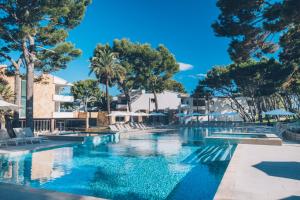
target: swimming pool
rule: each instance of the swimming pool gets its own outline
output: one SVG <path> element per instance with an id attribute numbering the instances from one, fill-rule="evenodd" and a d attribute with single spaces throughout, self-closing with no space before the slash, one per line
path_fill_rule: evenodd
<path id="1" fill-rule="evenodd" d="M 266 135 L 264 134 L 247 133 L 213 133 L 209 136 L 215 137 L 226 138 L 266 138 Z"/>
<path id="2" fill-rule="evenodd" d="M 113 199 L 212 199 L 222 178 L 236 145 L 222 144 L 204 144 L 203 140 L 205 133 L 204 129 L 186 128 L 164 133 L 143 135 L 120 139 L 115 135 L 90 137 L 82 144 L 34 152 L 18 157 L 0 157 L 0 181 L 57 191 Z"/>

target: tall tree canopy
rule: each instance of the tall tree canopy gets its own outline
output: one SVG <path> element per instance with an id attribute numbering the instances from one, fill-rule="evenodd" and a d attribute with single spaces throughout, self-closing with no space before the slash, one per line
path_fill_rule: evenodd
<path id="1" fill-rule="evenodd" d="M 84 80 L 75 82 L 73 86 L 71 88 L 71 92 L 76 100 L 78 100 L 83 107 L 85 112 L 88 112 L 88 104 L 102 100 L 101 99 L 101 92 L 99 87 L 99 83 L 97 80 L 87 79 L 89 80 Z M 89 127 L 89 122 L 88 113 L 86 116 L 86 129 L 90 128 Z"/>
<path id="2" fill-rule="evenodd" d="M 3 75 L 1 71 L 0 72 L 0 99 L 3 99 L 7 101 L 11 101 L 13 97 L 14 96 L 12 91 L 8 84 L 8 83 L 3 77 L 2 79 L 2 75 Z"/>
<path id="3" fill-rule="evenodd" d="M 186 93 L 186 91 L 183 84 L 172 79 L 170 79 L 166 81 L 165 84 L 165 90 L 167 90 L 180 93 Z"/>
<path id="4" fill-rule="evenodd" d="M 117 53 L 119 61 L 125 70 L 125 73 L 123 79 L 119 79 L 118 83 L 119 87 L 126 97 L 128 106 L 131 112 L 131 99 L 130 94 L 133 89 L 145 89 L 154 93 L 156 109 L 158 108 L 156 93 L 170 88 L 175 89 L 182 90 L 183 88 L 171 81 L 172 76 L 179 71 L 179 66 L 176 62 L 175 57 L 171 54 L 167 48 L 160 44 L 157 48 L 152 48 L 151 45 L 147 44 L 134 43 L 126 39 L 120 40 L 115 40 L 112 47 L 113 52 Z"/>
<path id="5" fill-rule="evenodd" d="M 107 110 L 109 114 L 110 112 L 110 104 L 109 91 L 109 87 L 115 85 L 117 80 L 122 80 L 124 76 L 125 72 L 125 70 L 119 63 L 119 61 L 116 53 L 112 51 L 109 45 L 97 45 L 96 50 L 95 48 L 93 56 L 90 60 L 91 64 L 90 70 L 90 74 L 93 73 L 95 74 L 99 82 L 105 85 L 106 86 L 106 90 Z"/>
<path id="6" fill-rule="evenodd" d="M 228 51 L 232 59 L 236 62 L 243 62 L 247 60 L 251 57 L 256 57 L 260 58 L 265 54 L 273 53 L 280 49 L 279 57 L 281 61 L 286 64 L 290 64 L 300 66 L 300 0 L 282 0 L 278 1 L 268 0 L 218 0 L 217 5 L 221 12 L 216 22 L 212 26 L 217 36 L 226 37 L 230 38 L 231 42 Z"/>
<path id="7" fill-rule="evenodd" d="M 218 88 L 232 89 L 231 92 L 238 92 L 251 98 L 255 98 L 257 102 L 253 104 L 260 117 L 261 110 L 266 106 L 270 108 L 280 107 L 284 106 L 286 110 L 299 111 L 299 106 L 294 106 L 300 103 L 299 98 L 299 82 L 300 50 L 300 1 L 296 0 L 282 0 L 278 1 L 268 0 L 218 0 L 217 5 L 221 12 L 218 18 L 212 25 L 217 36 L 222 37 L 227 37 L 231 39 L 228 51 L 231 58 L 234 62 L 241 65 L 233 65 L 224 69 L 216 68 L 210 72 L 223 71 L 229 71 L 236 78 L 235 82 L 228 82 L 228 73 L 220 73 L 223 80 L 219 80 L 216 84 L 220 84 Z M 255 63 L 249 60 L 253 58 L 260 61 L 263 58 L 272 56 L 273 55 L 278 56 L 280 63 L 276 62 L 272 60 Z M 252 117 L 257 113 L 253 112 Z"/>
<path id="8" fill-rule="evenodd" d="M 27 89 L 26 106 L 26 126 L 33 128 L 33 92 L 34 70 L 38 70 L 44 72 L 50 72 L 65 68 L 68 62 L 81 54 L 80 49 L 75 49 L 73 44 L 65 41 L 68 36 L 67 31 L 78 25 L 81 21 L 84 15 L 86 8 L 89 4 L 91 0 L 73 0 L 51 1 L 43 1 L 41 0 L 35 1 L 4 0 L 0 2 L 0 56 L 10 62 L 13 66 L 18 74 L 20 65 L 15 64 L 20 57 L 26 70 Z M 13 60 L 15 56 L 17 60 Z"/>
<path id="9" fill-rule="evenodd" d="M 255 121 L 257 116 L 261 120 L 262 111 L 266 111 L 270 109 L 273 109 L 279 106 L 281 100 L 277 101 L 275 99 L 279 97 L 281 91 L 285 86 L 286 81 L 290 78 L 291 72 L 295 69 L 291 66 L 287 65 L 283 65 L 273 59 L 268 60 L 264 59 L 258 62 L 251 60 L 238 64 L 233 64 L 223 67 L 215 67 L 207 73 L 207 77 L 202 81 L 199 84 L 206 87 L 212 93 L 228 97 L 232 100 L 234 107 L 241 115 L 246 120 Z M 246 99 L 247 107 L 245 107 L 238 101 L 238 97 L 242 97 Z"/>

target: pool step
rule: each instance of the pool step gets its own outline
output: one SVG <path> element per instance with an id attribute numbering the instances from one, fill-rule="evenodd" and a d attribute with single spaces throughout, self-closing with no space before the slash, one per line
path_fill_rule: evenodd
<path id="1" fill-rule="evenodd" d="M 233 150 L 233 145 L 208 145 L 198 149 L 190 155 L 185 159 L 184 158 L 183 163 L 187 164 L 191 164 L 206 163 L 218 161 L 225 161 L 230 160 Z"/>

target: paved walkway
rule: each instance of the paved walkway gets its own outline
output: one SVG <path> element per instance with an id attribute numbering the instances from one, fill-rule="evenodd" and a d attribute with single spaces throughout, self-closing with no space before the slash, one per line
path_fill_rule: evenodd
<path id="1" fill-rule="evenodd" d="M 215 199 L 222 200 L 236 199 L 240 200 L 247 199 L 261 199 L 265 200 L 270 199 L 285 199 L 287 200 L 300 199 L 300 144 L 284 144 L 281 146 L 253 145 L 240 144 L 237 148 L 215 196 Z"/>
<path id="2" fill-rule="evenodd" d="M 0 184 L 0 199 L 3 200 L 23 200 L 21 199 L 28 200 L 101 200 L 101 198 L 97 198 L 93 197 L 76 195 L 45 190 L 39 189 L 35 189 L 28 187 L 24 186 L 1 183 Z"/>
<path id="3" fill-rule="evenodd" d="M 0 149 L 0 157 L 1 155 L 1 154 L 5 154 L 13 156 L 18 155 L 26 154 L 30 152 L 31 151 L 41 150 L 41 149 L 57 147 L 67 145 L 77 143 L 73 141 L 60 141 L 48 140 L 46 141 L 41 142 L 43 143 L 27 144 L 26 145 L 22 144 L 17 146 L 13 145 L 7 146 L 9 147 L 1 146 Z"/>

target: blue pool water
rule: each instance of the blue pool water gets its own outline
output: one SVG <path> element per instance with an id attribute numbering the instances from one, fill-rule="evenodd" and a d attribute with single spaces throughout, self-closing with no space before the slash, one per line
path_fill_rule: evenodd
<path id="1" fill-rule="evenodd" d="M 229 138 L 266 138 L 266 135 L 262 134 L 251 134 L 235 133 L 213 133 L 210 135 L 214 137 Z"/>
<path id="2" fill-rule="evenodd" d="M 0 181 L 57 191 L 113 199 L 208 199 L 212 199 L 222 178 L 234 150 L 236 146 L 228 144 L 205 144 L 203 140 L 207 130 L 191 128 L 187 128 L 165 133 L 135 136 L 127 139 L 120 139 L 115 135 L 90 137 L 82 144 L 74 145 L 34 152 L 22 156 L 6 158 L 0 157 Z"/>

